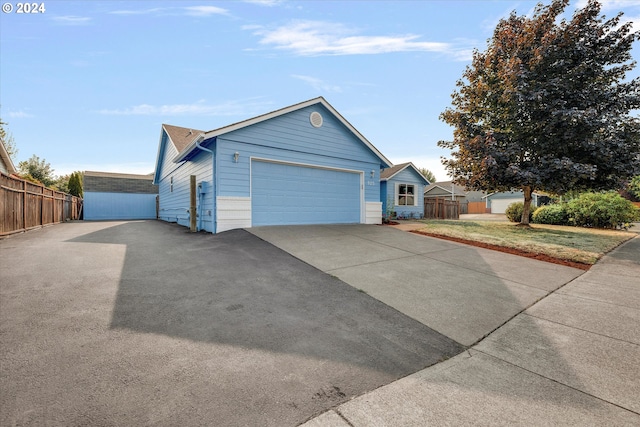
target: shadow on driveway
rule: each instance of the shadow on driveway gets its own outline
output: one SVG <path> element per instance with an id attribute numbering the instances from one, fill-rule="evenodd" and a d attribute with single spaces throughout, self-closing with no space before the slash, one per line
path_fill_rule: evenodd
<path id="1" fill-rule="evenodd" d="M 58 275 L 47 276 L 47 266 L 35 266 L 19 280 L 32 284 L 28 293 L 12 288 L 12 301 L 3 306 L 2 320 L 18 313 L 31 297 L 47 307 L 33 312 L 55 320 L 51 323 L 36 318 L 26 323 L 13 323 L 4 329 L 2 346 L 16 349 L 3 351 L 2 424 L 32 421 L 39 423 L 139 425 L 295 425 L 345 401 L 459 353 L 464 347 L 332 276 L 318 270 L 245 231 L 236 230 L 216 235 L 187 233 L 183 227 L 152 221 L 65 224 L 43 232 L 36 248 L 21 248 L 21 237 L 12 240 L 17 261 L 22 250 L 50 254 L 46 261 L 65 270 Z M 46 277 L 47 287 L 38 286 L 39 277 Z M 83 262 L 65 259 L 72 253 Z M 28 327 L 39 331 L 30 337 Z M 57 235 L 66 236 L 64 241 L 55 240 Z"/>

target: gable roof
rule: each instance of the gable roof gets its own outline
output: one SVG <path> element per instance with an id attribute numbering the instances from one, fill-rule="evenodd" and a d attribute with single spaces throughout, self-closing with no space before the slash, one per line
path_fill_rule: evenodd
<path id="1" fill-rule="evenodd" d="M 12 161 L 3 143 L 0 143 L 0 160 L 5 166 L 9 174 L 13 174 L 17 173 L 15 166 Z"/>
<path id="2" fill-rule="evenodd" d="M 396 175 L 408 168 L 413 169 L 415 173 L 421 178 L 426 185 L 429 185 L 429 182 L 411 162 L 407 162 L 402 164 L 396 165 L 386 169 L 382 170 L 380 176 L 381 181 L 386 181 L 392 178 Z"/>
<path id="3" fill-rule="evenodd" d="M 181 152 L 200 135 L 205 133 L 204 131 L 164 124 L 162 126 L 166 132 L 170 139 L 173 144 L 179 153 Z"/>
<path id="4" fill-rule="evenodd" d="M 451 193 L 453 184 L 453 189 L 455 194 L 465 194 L 469 192 L 465 187 L 452 183 L 452 181 L 442 181 L 433 183 L 426 187 L 424 192 L 425 194 L 431 191 L 436 188 L 438 188 L 446 192 Z"/>
<path id="5" fill-rule="evenodd" d="M 192 142 L 204 134 L 204 131 L 194 129 L 175 126 L 166 124 L 162 124 L 162 128 L 158 148 L 155 171 L 153 175 L 153 184 L 159 184 L 159 167 L 162 160 L 164 146 L 162 142 L 163 134 L 166 133 L 169 140 L 179 153 L 185 149 Z"/>
<path id="6" fill-rule="evenodd" d="M 318 97 L 277 110 L 242 121 L 225 126 L 206 132 L 202 132 L 204 139 L 209 139 L 253 125 L 273 118 L 277 117 L 314 105 L 318 104 L 322 105 L 342 123 L 348 130 L 377 156 L 383 165 L 388 166 L 392 166 L 392 162 L 388 159 L 340 114 L 322 97 Z M 173 160 L 177 162 L 185 160 L 195 148 L 198 141 L 197 133 L 195 130 L 193 138 L 183 150 L 178 149 L 179 155 Z"/>

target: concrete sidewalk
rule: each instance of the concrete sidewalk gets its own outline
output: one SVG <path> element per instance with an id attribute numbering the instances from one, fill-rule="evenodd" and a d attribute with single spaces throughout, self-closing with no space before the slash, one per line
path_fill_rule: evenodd
<path id="1" fill-rule="evenodd" d="M 304 426 L 380 426 L 469 425 L 640 425 L 640 244 L 640 237 L 635 237 L 605 257 L 587 272 L 519 314 L 485 339 L 462 354 L 359 397 L 307 422 Z"/>

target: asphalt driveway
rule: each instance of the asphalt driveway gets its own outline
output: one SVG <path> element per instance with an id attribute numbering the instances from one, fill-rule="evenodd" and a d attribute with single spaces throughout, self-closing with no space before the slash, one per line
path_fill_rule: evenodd
<path id="1" fill-rule="evenodd" d="M 187 233 L 185 228 L 155 221 L 121 222 L 67 223 L 0 240 L 0 425 L 296 425 L 336 405 L 459 353 L 463 346 L 384 303 L 241 229 L 216 235 Z"/>

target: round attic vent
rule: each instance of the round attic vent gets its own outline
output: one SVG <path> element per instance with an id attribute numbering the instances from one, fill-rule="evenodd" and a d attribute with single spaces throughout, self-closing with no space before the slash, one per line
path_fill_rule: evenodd
<path id="1" fill-rule="evenodd" d="M 318 128 L 322 126 L 323 122 L 323 118 L 321 114 L 315 111 L 310 114 L 310 123 L 311 123 L 313 127 Z"/>

